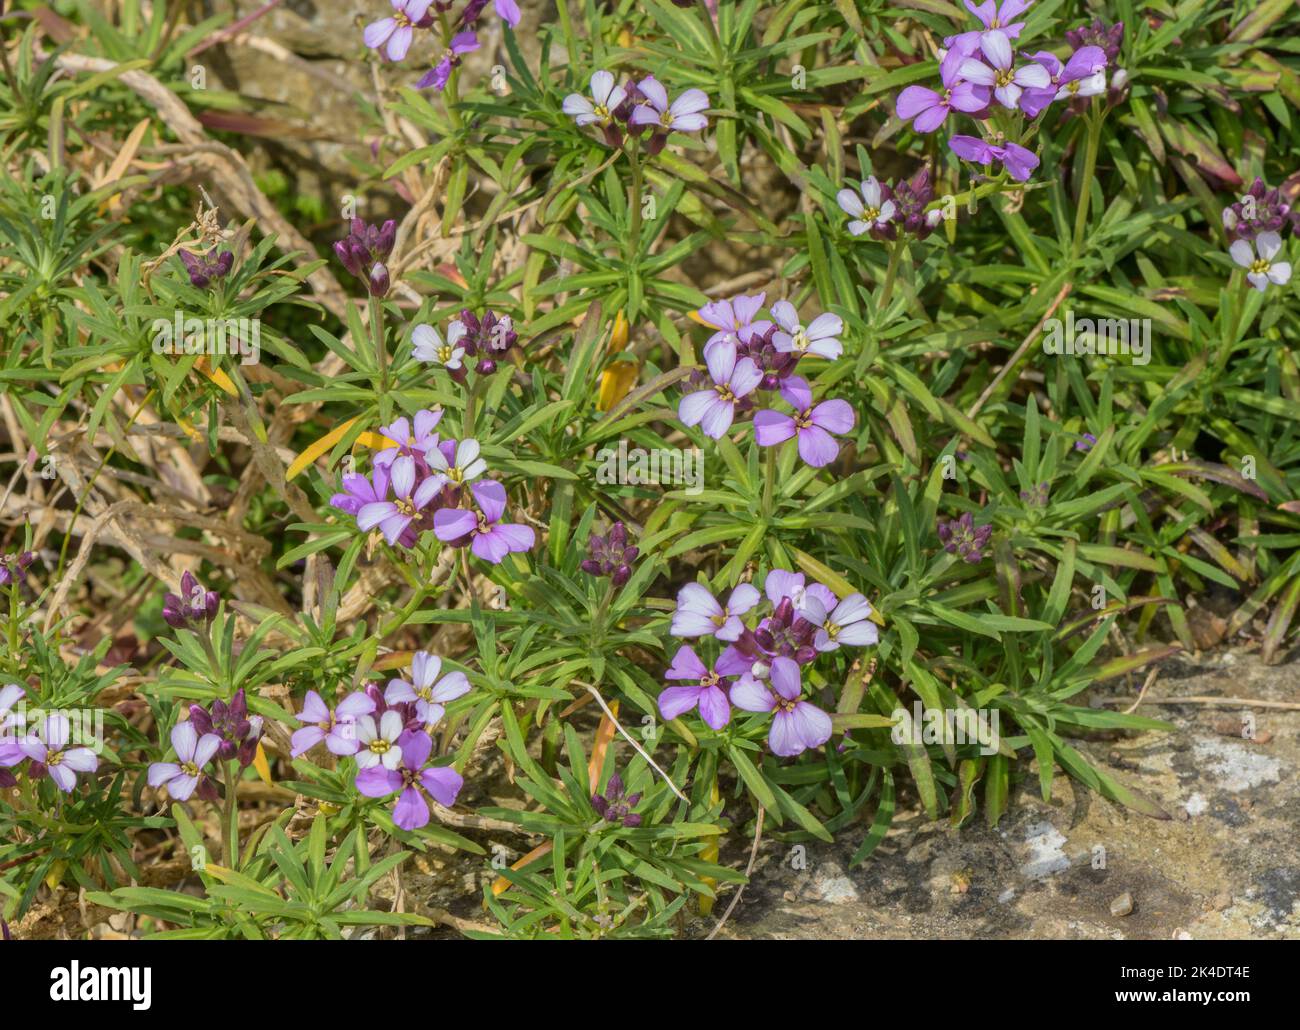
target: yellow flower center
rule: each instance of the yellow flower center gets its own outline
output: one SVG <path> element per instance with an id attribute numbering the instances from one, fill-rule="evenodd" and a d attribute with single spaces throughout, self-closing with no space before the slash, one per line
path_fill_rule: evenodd
<path id="1" fill-rule="evenodd" d="M 394 503 L 399 514 L 406 516 L 413 517 L 416 513 L 416 509 L 413 501 L 408 498 L 397 498 Z"/>
<path id="2" fill-rule="evenodd" d="M 822 628 L 826 631 L 830 639 L 834 640 L 837 638 L 840 627 L 832 622 L 830 619 L 827 619 Z"/>
<path id="3" fill-rule="evenodd" d="M 183 774 L 188 777 L 197 777 L 200 771 L 197 765 L 192 761 L 189 761 L 180 763 L 180 769 Z"/>
<path id="4" fill-rule="evenodd" d="M 386 754 L 390 749 L 390 742 L 382 738 L 376 738 L 369 743 L 368 748 L 371 753 L 378 755 Z"/>
<path id="5" fill-rule="evenodd" d="M 721 399 L 727 402 L 734 402 L 736 399 L 728 384 L 720 384 L 715 386 L 715 392 L 717 392 Z"/>
<path id="6" fill-rule="evenodd" d="M 1009 68 L 997 71 L 996 84 L 1000 87 L 1004 87 L 1010 85 L 1013 81 L 1015 73 Z"/>
<path id="7" fill-rule="evenodd" d="M 1251 263 L 1250 269 L 1252 273 L 1261 274 L 1267 274 L 1271 264 L 1268 260 L 1262 258 L 1258 258 Z"/>

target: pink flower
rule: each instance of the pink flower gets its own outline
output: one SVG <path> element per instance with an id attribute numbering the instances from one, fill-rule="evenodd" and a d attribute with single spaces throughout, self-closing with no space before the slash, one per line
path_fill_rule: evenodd
<path id="1" fill-rule="evenodd" d="M 706 345 L 706 355 L 708 347 L 718 342 L 729 342 L 733 344 L 747 344 L 754 335 L 762 335 L 771 324 L 765 320 L 754 320 L 763 304 L 766 293 L 750 296 L 740 296 L 727 300 L 711 301 L 696 311 L 696 316 L 704 325 L 715 330 Z"/>
<path id="2" fill-rule="evenodd" d="M 319 694 L 314 690 L 307 693 L 299 720 L 305 724 L 291 736 L 292 757 L 298 757 L 323 741 L 332 753 L 342 756 L 355 755 L 360 747 L 356 731 L 356 721 L 359 716 L 368 715 L 376 709 L 375 701 L 362 692 L 354 692 L 346 697 L 332 713 Z"/>
<path id="3" fill-rule="evenodd" d="M 731 687 L 730 700 L 739 709 L 754 712 L 775 712 L 769 732 L 768 742 L 773 754 L 784 757 L 795 756 L 808 749 L 819 747 L 829 739 L 833 728 L 830 716 L 819 708 L 801 699 L 802 687 L 798 663 L 784 656 L 772 659 L 770 677 L 771 690 L 758 680 L 748 677 L 742 678 Z"/>
<path id="4" fill-rule="evenodd" d="M 394 15 L 375 22 L 367 26 L 363 34 L 365 45 L 371 49 L 378 50 L 386 44 L 386 54 L 391 61 L 400 61 L 405 58 L 412 42 L 415 27 L 421 27 L 433 0 L 391 0 Z"/>
<path id="5" fill-rule="evenodd" d="M 894 216 L 897 207 L 891 199 L 885 199 L 880 183 L 874 176 L 868 176 L 860 185 L 860 196 L 851 189 L 844 188 L 837 193 L 837 204 L 851 219 L 847 227 L 851 235 L 859 236 L 874 228 L 883 228 Z"/>
<path id="6" fill-rule="evenodd" d="M 798 313 L 792 304 L 783 300 L 771 306 L 772 315 L 779 329 L 773 336 L 773 343 L 777 351 L 782 353 L 815 354 L 829 360 L 836 360 L 841 354 L 843 349 L 838 337 L 844 328 L 842 318 L 831 313 L 825 313 L 818 316 L 806 327 L 800 323 Z"/>
<path id="7" fill-rule="evenodd" d="M 706 348 L 706 363 L 715 385 L 708 389 L 691 393 L 682 398 L 678 412 L 680 420 L 687 426 L 701 425 L 704 434 L 714 439 L 721 437 L 733 424 L 737 402 L 756 388 L 764 375 L 749 357 L 737 359 L 737 346 L 723 339 Z"/>
<path id="8" fill-rule="evenodd" d="M 446 483 L 446 477 L 437 474 L 426 477 L 416 488 L 416 467 L 414 457 L 404 455 L 394 460 L 391 467 L 391 482 L 395 500 L 383 500 L 364 504 L 356 514 L 359 529 L 366 531 L 379 527 L 390 546 L 395 545 L 422 510 L 430 504 Z"/>
<path id="9" fill-rule="evenodd" d="M 951 110 L 967 113 L 979 112 L 989 105 L 991 92 L 987 87 L 962 80 L 957 71 L 969 54 L 960 47 L 952 47 L 940 61 L 940 74 L 943 90 L 939 92 L 917 85 L 908 86 L 900 93 L 896 103 L 896 114 L 902 121 L 913 120 L 913 130 L 922 133 L 931 133 L 943 124 Z"/>
<path id="10" fill-rule="evenodd" d="M 670 633 L 675 636 L 684 637 L 713 636 L 722 641 L 731 642 L 739 639 L 745 627 L 739 617 L 759 603 L 761 596 L 756 588 L 749 584 L 740 584 L 731 593 L 724 608 L 706 587 L 698 583 L 689 583 L 680 590 L 677 597 L 677 606 L 672 619 Z"/>
<path id="11" fill-rule="evenodd" d="M 873 608 L 863 595 L 854 592 L 833 606 L 827 605 L 822 597 L 813 595 L 805 596 L 801 605 L 795 606 L 799 617 L 819 627 L 813 641 L 815 648 L 819 651 L 834 651 L 841 645 L 860 646 L 875 645 L 878 641 L 878 629 L 870 619 Z"/>
<path id="12" fill-rule="evenodd" d="M 995 160 L 1003 163 L 1010 175 L 1019 182 L 1027 181 L 1039 164 L 1038 155 L 1016 144 L 995 145 L 976 137 L 955 134 L 949 141 L 949 148 L 961 158 L 985 165 L 992 164 Z"/>
<path id="13" fill-rule="evenodd" d="M 391 679 L 384 694 L 384 701 L 390 705 L 414 702 L 420 722 L 427 727 L 437 724 L 445 713 L 444 703 L 459 698 L 470 691 L 471 685 L 463 672 L 451 671 L 439 681 L 442 662 L 441 658 L 424 651 L 418 651 L 413 655 L 411 681 L 398 678 Z"/>
<path id="14" fill-rule="evenodd" d="M 978 85 L 992 88 L 995 98 L 1007 109 L 1016 109 L 1024 88 L 1043 89 L 1050 85 L 1051 74 L 1040 64 L 1032 62 L 1013 69 L 1014 56 L 1008 35 L 999 30 L 982 33 L 980 47 L 987 64 L 973 57 L 963 59 L 957 73 L 963 78 Z"/>
<path id="15" fill-rule="evenodd" d="M 221 744 L 221 739 L 216 733 L 206 733 L 200 736 L 192 722 L 179 722 L 171 732 L 171 740 L 177 762 L 163 762 L 150 764 L 147 776 L 149 787 L 165 787 L 169 796 L 175 800 L 181 801 L 189 799 L 207 778 L 203 770 L 216 754 Z M 216 791 L 208 784 L 214 796 Z"/>
<path id="16" fill-rule="evenodd" d="M 633 110 L 629 120 L 631 125 L 656 127 L 669 131 L 693 132 L 703 130 L 707 125 L 707 119 L 701 112 L 707 109 L 710 103 L 709 97 L 700 89 L 687 89 L 670 105 L 665 87 L 651 76 L 638 83 L 639 92 L 647 99 L 647 103 L 638 105 Z"/>
<path id="17" fill-rule="evenodd" d="M 757 412 L 754 417 L 755 440 L 762 446 L 775 446 L 797 435 L 799 456 L 809 465 L 820 468 L 831 463 L 839 453 L 839 445 L 831 435 L 842 435 L 852 430 L 856 421 L 854 412 L 847 402 L 837 399 L 827 400 L 813 407 L 811 389 L 805 380 L 797 376 L 792 376 L 779 387 L 782 396 L 797 412 L 792 416 L 768 409 Z"/>
<path id="18" fill-rule="evenodd" d="M 358 773 L 355 784 L 359 792 L 368 797 L 384 797 L 401 791 L 393 809 L 393 821 L 401 830 L 411 831 L 423 827 L 429 822 L 430 813 L 424 792 L 446 808 L 454 805 L 464 781 L 456 770 L 448 766 L 424 768 L 432 749 L 432 739 L 422 730 L 411 730 L 402 734 L 394 750 L 400 761 L 390 766 L 386 763 L 372 765 Z"/>
<path id="19" fill-rule="evenodd" d="M 718 672 L 708 670 L 690 646 L 684 646 L 677 652 L 671 665 L 665 674 L 665 680 L 695 680 L 692 686 L 668 687 L 659 695 L 658 702 L 664 720 L 672 720 L 698 706 L 702 718 L 713 730 L 721 730 L 730 721 L 730 707 L 726 694 L 720 685 L 721 677 Z"/>
<path id="20" fill-rule="evenodd" d="M 506 509 L 506 490 L 500 483 L 492 480 L 472 484 L 471 491 L 480 509 L 480 515 L 466 509 L 448 508 L 439 509 L 434 516 L 434 531 L 437 538 L 454 546 L 463 546 L 468 542 L 473 553 L 482 559 L 498 565 L 509 552 L 523 552 L 531 549 L 536 541 L 534 529 L 521 524 L 507 524 L 500 521 Z"/>
<path id="21" fill-rule="evenodd" d="M 39 764 L 63 793 L 71 793 L 75 786 L 77 773 L 93 773 L 98 767 L 98 758 L 89 747 L 68 747 L 70 736 L 70 722 L 64 715 L 55 714 L 47 717 L 40 731 L 21 740 L 18 745 L 23 754 L 35 765 Z M 30 769 L 31 775 L 36 776 L 38 770 Z"/>

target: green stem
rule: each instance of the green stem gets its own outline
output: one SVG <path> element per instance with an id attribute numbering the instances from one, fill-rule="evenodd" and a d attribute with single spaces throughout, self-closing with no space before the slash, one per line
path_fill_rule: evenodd
<path id="1" fill-rule="evenodd" d="M 637 141 L 631 139 L 627 153 L 631 169 L 631 181 L 629 187 L 630 223 L 627 259 L 629 268 L 636 263 L 642 226 L 642 201 L 643 183 L 642 168 L 639 158 Z"/>
<path id="2" fill-rule="evenodd" d="M 882 290 L 881 299 L 877 307 L 878 312 L 883 312 L 887 309 L 892 293 L 902 252 L 905 245 L 901 239 L 892 243 L 889 261 Z"/>
<path id="3" fill-rule="evenodd" d="M 229 870 L 234 868 L 233 861 L 237 843 L 237 778 L 233 772 L 233 761 L 226 761 L 224 765 L 223 774 L 226 794 L 223 809 L 222 832 L 222 865 Z"/>
<path id="4" fill-rule="evenodd" d="M 1091 185 L 1094 178 L 1102 124 L 1104 116 L 1095 114 L 1090 111 L 1088 118 L 1088 136 L 1086 145 L 1085 162 L 1080 188 L 1074 228 L 1071 261 L 1077 261 L 1082 252 L 1084 234 L 1086 229 L 1091 192 Z"/>
<path id="5" fill-rule="evenodd" d="M 764 478 L 762 502 L 762 514 L 765 519 L 771 518 L 774 507 L 774 484 L 776 479 L 777 453 L 779 446 L 766 447 L 764 462 Z"/>
<path id="6" fill-rule="evenodd" d="M 462 429 L 462 437 L 472 437 L 474 433 L 474 426 L 476 411 L 476 404 L 483 379 L 481 375 L 475 373 L 475 377 L 467 392 Z"/>
<path id="7" fill-rule="evenodd" d="M 384 335 L 384 319 L 381 299 L 373 296 L 369 300 L 368 305 L 371 334 L 375 349 L 377 365 L 379 373 L 381 394 L 381 405 L 385 403 L 388 391 L 388 358 Z"/>

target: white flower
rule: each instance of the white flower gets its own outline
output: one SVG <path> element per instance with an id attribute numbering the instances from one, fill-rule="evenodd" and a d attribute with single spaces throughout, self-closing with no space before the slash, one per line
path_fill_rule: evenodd
<path id="1" fill-rule="evenodd" d="M 394 770 L 401 764 L 402 752 L 396 742 L 403 730 L 403 721 L 397 711 L 391 709 L 384 712 L 377 728 L 372 715 L 364 715 L 358 718 L 356 725 L 356 736 L 361 746 L 355 757 L 358 767 L 363 769 L 382 764 L 386 769 Z"/>
<path id="2" fill-rule="evenodd" d="M 480 445 L 476 439 L 467 438 L 459 441 L 455 450 L 454 464 L 449 464 L 441 450 L 436 448 L 430 450 L 426 456 L 431 469 L 436 474 L 440 474 L 453 483 L 459 485 L 476 478 L 486 471 L 486 462 L 480 456 Z"/>
<path id="3" fill-rule="evenodd" d="M 616 85 L 613 74 L 602 69 L 592 74 L 590 81 L 591 99 L 576 93 L 567 95 L 563 102 L 562 110 L 575 119 L 578 126 L 586 126 L 592 124 L 608 125 L 612 119 L 614 111 L 626 97 L 626 91 L 621 87 Z"/>
<path id="4" fill-rule="evenodd" d="M 425 324 L 419 324 L 412 330 L 413 355 L 417 361 L 440 364 L 451 370 L 460 369 L 466 348 L 457 345 L 466 333 L 466 327 L 457 319 L 450 323 L 445 344 L 435 327 Z"/>
<path id="5" fill-rule="evenodd" d="M 1260 233 L 1253 245 L 1247 240 L 1237 240 L 1230 246 L 1230 254 L 1236 264 L 1248 270 L 1246 278 L 1258 291 L 1264 291 L 1270 282 L 1279 286 L 1288 283 L 1292 274 L 1290 262 L 1272 260 L 1282 248 L 1281 238 L 1277 232 Z"/>
<path id="6" fill-rule="evenodd" d="M 874 227 L 883 227 L 892 219 L 896 209 L 892 200 L 884 200 L 880 184 L 872 175 L 862 182 L 860 188 L 861 198 L 851 189 L 841 189 L 837 195 L 837 201 L 842 210 L 852 219 L 848 224 L 848 231 L 855 236 L 862 235 Z"/>
<path id="7" fill-rule="evenodd" d="M 806 327 L 800 323 L 796 309 L 787 301 L 782 300 L 774 304 L 771 309 L 773 318 L 781 329 L 773 335 L 773 344 L 778 352 L 787 353 L 792 352 L 802 355 L 811 353 L 833 361 L 843 352 L 838 336 L 843 330 L 843 323 L 839 316 L 829 313 L 820 314 Z"/>

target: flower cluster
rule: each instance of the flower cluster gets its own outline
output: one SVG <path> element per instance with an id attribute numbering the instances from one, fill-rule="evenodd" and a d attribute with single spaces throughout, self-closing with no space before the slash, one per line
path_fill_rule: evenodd
<path id="1" fill-rule="evenodd" d="M 616 589 L 624 585 L 632 574 L 632 564 L 639 555 L 639 547 L 629 546 L 626 526 L 621 521 L 613 524 L 604 537 L 593 533 L 588 540 L 588 556 L 579 565 L 586 572 L 595 577 L 611 576 L 612 586 Z"/>
<path id="2" fill-rule="evenodd" d="M 26 577 L 26 570 L 33 562 L 36 556 L 34 552 L 28 551 L 16 553 L 0 555 L 0 586 L 22 583 Z"/>
<path id="3" fill-rule="evenodd" d="M 364 282 L 370 295 L 374 297 L 385 297 L 390 287 L 390 277 L 386 262 L 394 247 L 396 235 L 396 222 L 390 219 L 378 227 L 371 225 L 360 219 L 353 219 L 347 236 L 333 245 L 336 255 L 349 272 Z"/>
<path id="4" fill-rule="evenodd" d="M 809 354 L 832 360 L 841 356 L 843 323 L 837 315 L 825 312 L 803 326 L 795 307 L 785 300 L 771 305 L 771 320 L 757 318 L 766 294 L 710 303 L 697 311 L 698 320 L 715 330 L 704 348 L 706 372 L 697 370 L 688 385 L 695 387 L 681 399 L 677 415 L 686 426 L 699 425 L 706 435 L 716 440 L 729 430 L 736 418 L 756 408 L 756 392 L 777 392 L 793 410 L 792 414 L 773 409 L 758 410 L 753 419 L 756 439 L 761 446 L 774 446 L 797 436 L 799 455 L 811 466 L 822 467 L 834 460 L 840 449 L 833 437 L 851 432 L 857 419 L 851 407 L 842 400 L 829 400 L 813 406 L 810 384 L 794 372 L 799 360 Z"/>
<path id="5" fill-rule="evenodd" d="M 878 642 L 878 629 L 870 619 L 873 609 L 864 596 L 855 592 L 842 599 L 821 583 L 806 585 L 804 574 L 774 568 L 767 576 L 763 588 L 771 611 L 750 629 L 743 618 L 761 605 L 764 595 L 749 583 L 737 586 L 722 604 L 705 586 L 693 582 L 680 589 L 670 628 L 671 635 L 686 638 L 712 638 L 727 644 L 710 670 L 689 644 L 679 649 L 665 675 L 666 680 L 689 681 L 687 685 L 666 687 L 657 698 L 663 718 L 672 720 L 696 708 L 706 724 L 719 731 L 730 722 L 732 706 L 746 711 L 774 713 L 767 740 L 774 754 L 786 757 L 823 745 L 831 735 L 831 720 L 828 714 L 802 698 L 802 669 L 821 654 L 845 646 L 868 646 Z"/>
<path id="6" fill-rule="evenodd" d="M 421 533 L 431 529 L 437 539 L 453 546 L 469 546 L 475 555 L 496 565 L 510 552 L 529 551 L 536 540 L 532 527 L 502 522 L 506 507 L 506 489 L 497 481 L 479 478 L 488 470 L 477 439 L 441 438 L 435 431 L 443 412 L 421 410 L 412 419 L 402 416 L 380 430 L 392 445 L 376 454 L 371 477 L 353 472 L 342 477 L 343 491 L 330 497 L 331 506 L 356 518 L 358 528 L 366 532 L 379 528 L 389 546 L 415 547 Z M 468 506 L 471 497 L 478 510 Z"/>
<path id="7" fill-rule="evenodd" d="M 230 273 L 235 255 L 229 251 L 210 251 L 206 254 L 193 254 L 183 249 L 178 252 L 192 285 L 200 289 L 205 289 L 215 280 L 223 278 Z"/>
<path id="8" fill-rule="evenodd" d="M 219 796 L 218 787 L 206 768 L 213 761 L 226 762 L 237 760 L 240 767 L 245 769 L 254 759 L 263 731 L 263 717 L 249 714 L 245 691 L 241 687 L 229 702 L 216 698 L 208 709 L 196 703 L 189 706 L 189 720 L 174 725 L 170 737 L 176 761 L 151 763 L 146 778 L 151 787 L 164 788 L 173 800 L 184 801 L 195 795 L 206 801 L 216 801 Z"/>
<path id="9" fill-rule="evenodd" d="M 492 374 L 519 340 L 509 315 L 499 316 L 489 311 L 481 319 L 467 309 L 448 325 L 445 342 L 435 327 L 424 323 L 416 325 L 412 331 L 413 356 L 419 361 L 443 367 L 455 382 L 462 383 L 466 381 L 468 370 L 467 365 L 477 359 L 474 369 L 480 375 Z"/>
<path id="10" fill-rule="evenodd" d="M 450 0 L 390 0 L 393 13 L 368 25 L 363 32 L 363 39 L 366 46 L 392 61 L 399 62 L 405 59 L 415 38 L 416 31 L 431 28 L 435 22 L 433 10 L 446 11 L 452 6 Z M 459 65 L 461 56 L 480 48 L 475 27 L 487 4 L 487 0 L 469 0 L 459 19 L 460 30 L 444 41 L 444 49 L 437 62 L 416 84 L 416 88 L 433 87 L 440 92 L 445 89 L 454 68 Z M 520 21 L 520 11 L 515 0 L 494 0 L 494 11 L 513 29 Z"/>
<path id="11" fill-rule="evenodd" d="M 1279 254 L 1285 255 L 1281 233 L 1289 227 L 1294 234 L 1300 226 L 1300 212 L 1293 209 L 1278 188 L 1268 189 L 1262 180 L 1257 177 L 1249 190 L 1233 204 L 1223 210 L 1223 224 L 1232 242 L 1229 249 L 1231 258 L 1238 266 L 1247 269 L 1246 279 L 1259 291 L 1265 291 L 1270 284 L 1282 286 L 1290 281 L 1292 264 L 1284 260 L 1276 260 Z"/>
<path id="12" fill-rule="evenodd" d="M 642 816 L 631 811 L 641 800 L 641 793 L 625 794 L 625 787 L 619 774 L 615 773 L 608 780 L 604 794 L 594 792 L 590 801 L 597 814 L 606 822 L 617 823 L 630 828 L 639 827 L 642 823 Z"/>
<path id="13" fill-rule="evenodd" d="M 215 592 L 206 590 L 188 570 L 182 574 L 179 595 L 168 592 L 164 595 L 162 615 L 169 626 L 176 629 L 185 628 L 196 629 L 212 621 L 218 612 L 220 596 Z"/>
<path id="14" fill-rule="evenodd" d="M 463 785 L 463 777 L 452 767 L 428 765 L 433 746 L 432 732 L 445 715 L 445 704 L 468 693 L 471 687 L 465 674 L 452 671 L 441 677 L 442 659 L 422 650 L 413 655 L 410 679 L 393 678 L 381 696 L 374 685 L 364 695 L 372 704 L 367 712 L 355 694 L 340 703 L 335 716 L 355 720 L 355 732 L 337 734 L 341 743 L 351 742 L 358 771 L 354 783 L 359 792 L 368 797 L 382 798 L 397 794 L 392 814 L 398 828 L 409 831 L 426 826 L 430 818 L 428 796 L 445 807 L 453 806 Z M 305 707 L 303 718 L 318 718 L 323 702 L 309 714 Z"/>
<path id="15" fill-rule="evenodd" d="M 646 152 L 651 155 L 657 154 L 665 144 L 669 132 L 700 132 L 708 126 L 707 118 L 703 113 L 710 105 L 709 97 L 700 89 L 688 89 L 671 102 L 664 86 L 651 75 L 620 87 L 612 73 L 601 69 L 591 75 L 589 96 L 573 93 L 565 97 L 561 109 L 581 127 L 596 125 L 601 129 L 606 144 L 613 148 L 621 147 L 625 136 L 639 137 L 649 130 Z"/>
<path id="16" fill-rule="evenodd" d="M 1000 164 L 1015 181 L 1026 182 L 1040 163 L 1036 154 L 992 128 L 999 109 L 1021 113 L 1035 120 L 1055 101 L 1079 103 L 1107 91 L 1106 68 L 1116 60 L 1124 25 L 1106 26 L 1101 22 L 1066 34 L 1074 51 L 1063 61 L 1049 50 L 1023 55 L 1012 47 L 1026 23 L 1016 20 L 1029 8 L 1031 0 L 987 0 L 979 4 L 965 0 L 965 6 L 979 21 L 982 27 L 946 38 L 939 56 L 940 89 L 911 85 L 902 90 L 896 101 L 896 115 L 920 133 L 932 133 L 941 127 L 953 111 L 982 123 L 983 136 L 953 135 L 948 146 L 958 157 L 985 166 Z"/>
<path id="17" fill-rule="evenodd" d="M 17 782 L 12 771 L 26 762 L 26 773 L 32 781 L 48 776 L 60 792 L 70 793 L 74 790 L 78 773 L 94 773 L 98 768 L 98 757 L 91 748 L 83 746 L 71 746 L 71 723 L 65 715 L 56 713 L 47 716 L 30 732 L 23 732 L 26 728 L 25 718 L 13 710 L 26 693 L 20 685 L 11 683 L 0 689 L 0 786 L 13 787 Z"/>
<path id="18" fill-rule="evenodd" d="M 937 534 L 946 552 L 958 555 L 968 563 L 975 564 L 984 558 L 984 550 L 992 533 L 992 525 L 974 526 L 972 513 L 965 512 L 956 520 L 939 520 L 937 524 Z"/>

